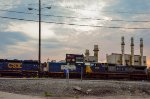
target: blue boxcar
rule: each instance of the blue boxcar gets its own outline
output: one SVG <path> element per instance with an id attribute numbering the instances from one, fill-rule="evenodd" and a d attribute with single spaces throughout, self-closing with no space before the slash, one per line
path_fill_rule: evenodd
<path id="1" fill-rule="evenodd" d="M 48 72 L 52 72 L 50 73 L 57 72 L 63 72 L 65 71 L 61 69 L 62 64 L 63 65 L 66 65 L 66 63 L 60 63 L 52 62 L 48 62 Z"/>
<path id="2" fill-rule="evenodd" d="M 69 68 L 69 72 L 72 73 L 80 73 L 81 71 L 81 67 L 83 67 L 83 73 L 85 69 L 85 65 L 82 63 L 75 63 L 74 65 L 70 65 L 65 63 L 51 62 L 49 62 L 48 65 L 48 72 L 54 73 L 55 71 L 55 73 L 60 72 L 65 72 L 65 69 Z"/>
<path id="3" fill-rule="evenodd" d="M 49 62 L 48 65 L 48 76 L 53 77 L 66 77 L 66 73 L 70 72 L 69 73 L 70 78 L 79 78 L 81 74 L 82 71 L 83 75 L 85 70 L 85 65 L 82 63 L 76 63 L 72 65 L 70 63 L 70 65 L 65 63 L 61 63 L 55 62 L 56 63 L 52 62 Z"/>

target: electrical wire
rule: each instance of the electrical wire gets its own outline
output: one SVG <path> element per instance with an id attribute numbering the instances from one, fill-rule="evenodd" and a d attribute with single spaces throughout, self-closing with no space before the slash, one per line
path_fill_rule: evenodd
<path id="1" fill-rule="evenodd" d="M 115 27 L 107 26 L 93 25 L 88 25 L 84 24 L 86 25 L 79 24 L 69 23 L 59 22 L 55 22 L 49 21 L 51 22 L 42 21 L 41 22 L 45 23 L 58 24 L 67 25 L 76 26 L 89 27 L 103 28 L 107 28 L 120 29 L 148 29 L 149 31 L 150 28 L 146 28 L 140 27 L 141 28 L 135 27 L 130 27 L 132 28 L 124 27 Z M 25 21 L 36 22 L 40 22 L 35 20 L 31 20 L 20 18 L 14 18 L 10 17 L 0 16 L 0 18 L 9 19 L 18 20 Z"/>
<path id="2" fill-rule="evenodd" d="M 117 13 L 126 14 L 144 14 L 145 15 L 146 14 L 150 14 L 150 12 L 136 12 L 122 11 L 107 11 L 103 10 L 99 12 L 113 13 Z M 68 8 L 68 9 L 81 10 L 89 11 L 96 12 L 100 10 L 95 10 L 83 9 L 79 8 L 81 9 L 77 8 L 73 8 L 68 6 L 62 6 L 58 5 L 60 6 L 56 5 L 48 5 L 48 6 L 61 7 Z M 47 4 L 42 4 L 45 5 Z"/>
<path id="3" fill-rule="evenodd" d="M 91 20 L 95 20 L 100 21 L 101 20 L 108 21 L 112 21 L 116 22 L 114 21 L 119 22 L 133 22 L 140 23 L 140 22 L 144 23 L 145 21 L 145 23 L 150 22 L 150 21 L 146 20 L 139 20 L 141 21 L 137 20 L 130 21 L 128 20 L 121 20 L 117 19 L 119 20 L 115 19 L 117 20 L 109 19 L 97 18 L 83 17 L 67 16 L 57 15 L 48 14 L 50 15 L 42 14 L 41 15 L 45 16 L 58 17 L 68 18 L 75 19 L 82 19 Z M 15 13 L 28 14 L 34 14 L 36 13 L 29 13 L 20 11 L 8 10 L 1 10 L 0 8 L 0 11 L 8 12 Z M 37 15 L 39 15 L 39 14 L 35 14 Z"/>
<path id="4" fill-rule="evenodd" d="M 134 12 L 124 11 L 103 11 L 105 10 L 101 11 L 102 12 L 111 13 L 115 13 L 128 14 L 141 14 L 145 15 L 146 14 L 150 14 L 150 12 L 140 12 L 142 11 L 138 12 Z M 79 8 L 75 8 L 68 6 L 55 5 L 41 4 L 43 5 L 57 7 L 61 7 L 69 9 L 79 10 L 92 11 L 100 11 L 98 10 L 92 10 Z M 25 4 L 30 6 L 33 5 L 38 5 L 38 3 L 31 3 L 29 4 Z M 19 6 L 17 5 L 10 5 L 6 4 L 8 5 L 0 5 L 1 6 Z"/>
<path id="5" fill-rule="evenodd" d="M 143 15 L 147 14 L 150 14 L 150 12 L 135 12 L 121 11 L 102 11 L 100 12 L 112 13 L 116 13 L 129 14 L 145 14 Z M 68 6 L 63 6 L 57 5 L 53 5 L 41 4 L 44 5 L 58 7 L 63 7 L 69 9 L 79 10 L 92 11 L 100 11 L 98 10 L 91 10 L 87 9 L 75 8 Z M 30 3 L 32 4 L 27 4 L 30 5 L 37 5 L 39 3 Z"/>

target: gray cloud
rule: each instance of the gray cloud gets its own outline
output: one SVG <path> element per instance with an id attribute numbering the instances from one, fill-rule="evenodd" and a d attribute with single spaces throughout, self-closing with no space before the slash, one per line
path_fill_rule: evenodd
<path id="1" fill-rule="evenodd" d="M 26 35 L 20 34 L 22 33 L 12 32 L 0 32 L 0 36 L 1 34 L 0 39 L 1 40 L 0 45 L 1 46 L 0 49 L 1 51 L 7 51 L 7 48 L 10 46 L 15 45 L 19 42 L 25 42 L 29 40 L 30 38 Z M 0 52 L 2 53 L 4 52 Z"/>

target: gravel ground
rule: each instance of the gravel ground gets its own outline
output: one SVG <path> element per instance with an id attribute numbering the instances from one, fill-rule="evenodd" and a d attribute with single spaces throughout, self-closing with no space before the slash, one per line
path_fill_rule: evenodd
<path id="1" fill-rule="evenodd" d="M 70 79 L 68 83 L 65 79 L 0 79 L 0 91 L 14 93 L 28 95 L 40 96 L 44 97 L 48 96 L 49 97 L 73 97 L 77 98 L 82 97 L 89 97 L 94 96 L 94 97 L 119 96 L 133 96 L 146 97 L 150 96 L 150 82 L 144 81 L 120 81 L 102 80 L 83 80 L 82 82 L 79 80 Z"/>

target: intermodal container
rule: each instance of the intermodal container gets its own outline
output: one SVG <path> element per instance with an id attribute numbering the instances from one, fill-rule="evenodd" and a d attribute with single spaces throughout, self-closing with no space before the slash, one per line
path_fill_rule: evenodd
<path id="1" fill-rule="evenodd" d="M 84 55 L 74 54 L 66 54 L 66 63 L 70 63 L 74 64 L 78 62 L 83 62 L 84 60 Z"/>

